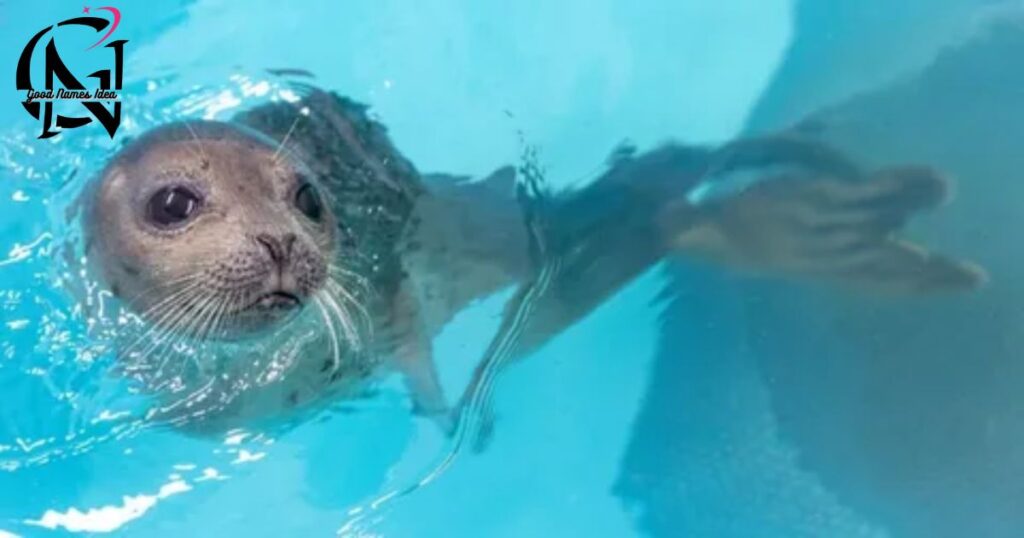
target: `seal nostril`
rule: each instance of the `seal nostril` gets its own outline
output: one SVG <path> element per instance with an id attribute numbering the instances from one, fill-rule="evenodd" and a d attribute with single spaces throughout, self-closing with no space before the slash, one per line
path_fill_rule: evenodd
<path id="1" fill-rule="evenodd" d="M 280 241 L 275 237 L 269 234 L 259 234 L 254 237 L 254 240 L 266 249 L 272 261 L 281 265 L 286 260 L 287 255 L 290 250 L 290 243 L 288 244 L 287 251 Z"/>
<path id="2" fill-rule="evenodd" d="M 288 233 L 283 236 L 282 244 L 283 242 L 283 253 L 286 258 L 290 259 L 293 253 L 293 248 L 297 240 L 297 236 L 293 233 Z"/>

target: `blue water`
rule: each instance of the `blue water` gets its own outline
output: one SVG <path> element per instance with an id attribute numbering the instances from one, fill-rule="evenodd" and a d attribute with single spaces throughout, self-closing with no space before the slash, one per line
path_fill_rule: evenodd
<path id="1" fill-rule="evenodd" d="M 94 125 L 51 141 L 39 141 L 10 79 L 0 95 L 0 409 L 0 538 L 112 533 L 127 536 L 667 536 L 748 537 L 1021 536 L 1024 532 L 1024 413 L 1019 232 L 1022 223 L 1019 140 L 1024 139 L 1024 74 L 1013 60 L 1024 56 L 1023 12 L 1017 3 L 958 0 L 721 0 L 424 1 L 168 2 L 158 6 L 139 0 L 120 3 L 126 47 L 126 120 L 113 143 Z M 610 150 L 625 139 L 645 149 L 669 138 L 704 145 L 787 126 L 820 109 L 831 112 L 830 139 L 869 164 L 927 161 L 961 180 L 954 204 L 915 223 L 915 236 L 986 264 L 994 279 L 986 291 L 966 297 L 886 301 L 798 284 L 751 279 L 682 259 L 659 266 L 532 357 L 506 370 L 497 383 L 495 435 L 483 453 L 466 453 L 433 482 L 400 499 L 385 499 L 428 473 L 444 454 L 448 443 L 429 421 L 412 417 L 400 382 L 386 380 L 373 398 L 343 412 L 328 410 L 285 431 L 235 430 L 212 439 L 196 438 L 133 419 L 144 405 L 107 372 L 111 352 L 89 334 L 89 318 L 68 289 L 73 265 L 61 259 L 62 244 L 77 237 L 65 216 L 81 183 L 122 140 L 161 122 L 186 117 L 225 118 L 282 90 L 263 68 L 309 69 L 318 84 L 370 104 L 399 148 L 420 170 L 482 175 L 520 158 L 524 142 L 534 147 L 553 187 L 579 186 L 598 174 Z M 462 312 L 434 344 L 446 392 L 457 395 L 497 328 L 506 292 Z M 38 29 L 81 12 L 78 2 L 26 5 L 0 1 L 0 72 L 12 72 L 24 42 Z"/>

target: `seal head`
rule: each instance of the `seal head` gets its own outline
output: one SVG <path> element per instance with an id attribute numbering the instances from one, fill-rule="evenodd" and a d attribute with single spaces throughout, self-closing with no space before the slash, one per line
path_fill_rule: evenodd
<path id="1" fill-rule="evenodd" d="M 235 339 L 260 332 L 291 317 L 326 284 L 335 252 L 338 228 L 331 205 L 325 202 L 325 192 L 299 156 L 254 130 L 218 122 L 174 123 L 152 130 L 123 149 L 103 171 L 91 192 L 92 200 L 86 217 L 87 255 L 111 290 L 147 321 L 201 338 Z"/>

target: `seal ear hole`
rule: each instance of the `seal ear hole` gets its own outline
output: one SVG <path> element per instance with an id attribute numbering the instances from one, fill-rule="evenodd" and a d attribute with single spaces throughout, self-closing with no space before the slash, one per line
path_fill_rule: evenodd
<path id="1" fill-rule="evenodd" d="M 147 203 L 146 214 L 148 220 L 155 225 L 162 228 L 169 228 L 178 227 L 188 222 L 197 214 L 202 202 L 200 195 L 185 186 L 170 186 L 162 188 L 152 195 Z"/>
<path id="2" fill-rule="evenodd" d="M 321 222 L 323 218 L 323 205 L 321 196 L 315 187 L 309 183 L 303 183 L 297 190 L 295 196 L 294 203 L 296 207 L 301 213 L 314 222 Z"/>

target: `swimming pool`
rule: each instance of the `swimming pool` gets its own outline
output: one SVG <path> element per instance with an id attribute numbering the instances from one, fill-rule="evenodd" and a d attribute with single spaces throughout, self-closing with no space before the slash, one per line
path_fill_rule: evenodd
<path id="1" fill-rule="evenodd" d="M 119 34 L 126 44 L 124 120 L 113 141 L 95 124 L 50 140 L 36 140 L 39 124 L 26 114 L 11 83 L 1 106 L 0 179 L 0 385 L 0 537 L 90 534 L 237 536 L 1018 536 L 1021 527 L 1022 438 L 1020 264 L 1020 170 L 1024 74 L 1013 62 L 1024 50 L 1024 14 L 1014 2 L 948 0 L 815 2 L 810 0 L 478 2 L 460 1 L 197 2 L 122 2 Z M 552 188 L 578 187 L 599 176 L 611 151 L 626 141 L 645 150 L 669 139 L 708 146 L 784 128 L 812 115 L 811 131 L 873 166 L 910 162 L 929 163 L 958 178 L 953 203 L 912 222 L 911 236 L 977 261 L 988 269 L 992 282 L 977 294 L 891 299 L 776 279 L 753 278 L 684 258 L 659 265 L 534 355 L 503 372 L 495 388 L 494 436 L 484 450 L 463 452 L 443 473 L 409 494 L 391 497 L 431 473 L 450 448 L 448 439 L 427 419 L 412 417 L 401 382 L 388 377 L 367 397 L 278 429 L 238 428 L 207 438 L 137 420 L 148 404 L 109 372 L 112 351 L 91 331 L 89 310 L 77 306 L 72 268 L 61 256 L 81 235 L 66 218 L 83 183 L 121 143 L 158 124 L 182 118 L 224 119 L 258 102 L 288 98 L 288 86 L 266 69 L 300 69 L 315 74 L 315 84 L 366 103 L 418 169 L 483 177 L 504 164 L 522 164 L 524 148 L 532 148 Z M 462 311 L 432 344 L 446 393 L 457 394 L 497 331 L 510 289 Z M 10 73 L 33 32 L 82 12 L 79 4 L 25 5 L 0 2 L 0 58 Z"/>

